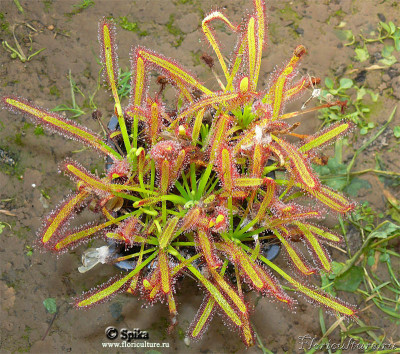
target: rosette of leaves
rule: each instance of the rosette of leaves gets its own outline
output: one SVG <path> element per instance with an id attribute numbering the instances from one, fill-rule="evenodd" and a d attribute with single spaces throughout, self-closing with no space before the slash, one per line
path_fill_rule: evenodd
<path id="1" fill-rule="evenodd" d="M 11 96 L 3 97 L 5 108 L 27 115 L 36 123 L 93 148 L 109 159 L 110 165 L 103 176 L 93 175 L 75 161 L 65 160 L 61 169 L 76 182 L 77 190 L 45 219 L 39 237 L 44 248 L 59 253 L 76 247 L 96 237 L 102 237 L 107 245 L 90 252 L 91 263 L 84 265 L 84 272 L 98 263 L 118 264 L 131 260 L 130 269 L 76 300 L 75 307 L 84 308 L 100 303 L 121 292 L 135 293 L 150 303 L 167 302 L 171 317 L 171 328 L 177 323 L 176 286 L 179 277 L 187 273 L 195 278 L 204 290 L 204 301 L 188 331 L 190 337 L 199 339 L 216 311 L 237 328 L 248 347 L 255 342 L 250 322 L 250 305 L 246 302 L 243 289 L 248 288 L 290 306 L 296 301 L 284 291 L 277 277 L 283 278 L 295 291 L 344 316 L 354 316 L 355 309 L 306 283 L 305 278 L 321 270 L 331 271 L 331 263 L 325 244 L 342 242 L 340 236 L 318 225 L 315 220 L 321 219 L 328 210 L 344 215 L 354 208 L 354 204 L 332 189 L 322 184 L 309 164 L 318 154 L 318 150 L 353 129 L 350 122 L 339 122 L 313 135 L 303 135 L 293 132 L 300 123 L 289 123 L 288 119 L 318 109 L 343 103 L 336 102 L 296 112 L 284 113 L 285 104 L 302 94 L 312 84 L 307 76 L 294 81 L 299 62 L 307 50 L 299 45 L 285 66 L 273 74 L 270 86 L 257 92 L 257 87 L 265 38 L 265 3 L 261 0 L 256 0 L 254 10 L 240 26 L 233 25 L 220 11 L 211 12 L 202 22 L 202 29 L 221 66 L 225 81 L 219 80 L 220 90 L 212 92 L 176 62 L 143 47 L 132 50 L 132 89 L 128 106 L 123 110 L 118 95 L 118 72 L 114 24 L 104 18 L 99 24 L 101 55 L 106 80 L 113 94 L 118 127 L 106 137 L 102 137 L 78 124 L 34 105 L 26 100 Z M 224 59 L 212 25 L 213 21 L 221 21 L 239 37 L 229 65 Z M 271 240 L 279 243 L 286 253 L 288 263 L 298 271 L 292 276 L 265 257 L 265 249 Z M 67 226 L 74 215 L 89 204 L 91 210 L 104 216 L 104 222 L 71 229 Z M 161 90 L 153 94 L 149 90 L 150 73 L 155 72 L 162 76 L 162 86 L 171 85 L 177 92 L 175 103 L 162 102 Z M 313 261 L 309 262 L 296 244 L 299 240 L 305 243 Z M 272 171 L 281 171 L 280 179 L 268 177 Z"/>

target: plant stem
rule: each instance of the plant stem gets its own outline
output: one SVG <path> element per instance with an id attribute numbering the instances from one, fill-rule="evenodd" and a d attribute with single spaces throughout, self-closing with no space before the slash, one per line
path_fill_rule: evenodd
<path id="1" fill-rule="evenodd" d="M 355 160 L 359 154 L 363 151 L 375 140 L 380 136 L 387 127 L 392 120 L 395 114 L 397 107 L 398 106 L 395 106 L 392 112 L 387 121 L 381 129 L 369 140 L 355 152 L 353 157 L 347 168 L 347 180 L 351 179 L 350 178 L 350 172 L 355 162 Z"/>
<path id="2" fill-rule="evenodd" d="M 19 11 L 23 14 L 24 14 L 24 10 L 23 9 L 19 2 L 19 0 L 14 0 L 14 2 Z"/>

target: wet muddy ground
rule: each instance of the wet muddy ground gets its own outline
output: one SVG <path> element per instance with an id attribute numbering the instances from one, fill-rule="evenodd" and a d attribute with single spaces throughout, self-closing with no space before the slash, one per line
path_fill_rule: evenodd
<path id="1" fill-rule="evenodd" d="M 149 331 L 150 341 L 169 343 L 170 348 L 161 352 L 242 353 L 245 349 L 238 335 L 224 326 L 220 317 L 216 316 L 201 341 L 187 346 L 184 342 L 184 333 L 193 318 L 202 299 L 201 292 L 190 278 L 185 280 L 178 296 L 180 321 L 173 335 L 165 335 L 168 314 L 166 307 L 158 304 L 150 308 L 142 308 L 142 302 L 128 295 L 119 295 L 109 302 L 86 311 L 77 311 L 70 306 L 71 299 L 105 280 L 117 271 L 111 267 L 99 266 L 84 275 L 77 272 L 83 247 L 58 257 L 35 248 L 35 231 L 41 226 L 41 218 L 55 207 L 73 186 L 68 179 L 57 172 L 57 165 L 67 157 L 71 157 L 92 170 L 102 170 L 104 161 L 75 142 L 42 132 L 20 117 L 3 110 L 0 115 L 0 221 L 7 223 L 0 237 L 1 279 L 0 352 L 111 352 L 100 344 L 107 341 L 104 332 L 107 326 L 132 329 L 137 328 Z M 69 71 L 87 100 L 77 94 L 77 103 L 87 113 L 76 120 L 96 131 L 101 131 L 96 122 L 92 120 L 88 99 L 97 89 L 100 66 L 98 62 L 97 22 L 103 15 L 136 23 L 138 27 L 133 31 L 125 30 L 118 26 L 118 51 L 121 69 L 128 69 L 130 47 L 140 44 L 175 59 L 194 72 L 210 87 L 216 88 L 215 80 L 199 58 L 203 52 L 211 53 L 199 30 L 202 17 L 217 6 L 211 0 L 93 1 L 93 5 L 79 11 L 76 1 L 64 0 L 20 1 L 25 14 L 19 12 L 13 1 L 0 0 L 0 39 L 14 46 L 12 27 L 18 23 L 15 33 L 25 53 L 46 49 L 26 63 L 12 57 L 0 47 L 0 95 L 13 94 L 30 99 L 42 107 L 51 108 L 71 101 Z M 301 70 L 320 77 L 346 76 L 354 79 L 358 73 L 351 70 L 365 65 L 353 61 L 354 51 L 335 35 L 335 27 L 342 22 L 355 33 L 374 29 L 383 15 L 387 21 L 399 21 L 400 7 L 397 1 L 325 0 L 284 1 L 270 0 L 267 4 L 269 27 L 269 39 L 261 69 L 260 85 L 266 84 L 271 71 L 289 58 L 296 45 L 303 44 L 309 50 Z M 301 352 L 298 336 L 322 337 L 316 308 L 300 297 L 297 312 L 287 310 L 267 299 L 260 300 L 253 314 L 252 321 L 263 344 L 274 352 Z M 380 104 L 369 118 L 378 125 L 384 123 L 400 97 L 400 64 L 394 64 L 392 73 L 376 69 L 365 74 L 365 86 L 381 94 Z M 380 141 L 359 158 L 356 167 L 362 169 L 374 166 L 373 151 L 385 152 L 383 159 L 392 171 L 400 171 L 398 152 L 389 150 L 391 136 L 385 141 Z M 218 8 L 224 8 L 229 18 L 237 23 L 251 6 L 250 0 L 219 1 Z M 368 325 L 383 326 L 388 337 L 399 339 L 398 328 L 376 312 L 365 311 L 361 316 Z M 385 210 L 385 200 L 375 180 L 370 178 L 371 189 L 361 191 L 358 201 L 367 200 L 378 210 Z M 94 101 L 105 117 L 113 110 L 110 95 L 101 87 L 94 97 Z M 300 132 L 314 131 L 320 124 L 315 113 L 303 117 Z M 222 27 L 218 27 L 220 40 L 228 55 L 235 41 L 235 37 Z M 47 298 L 55 298 L 59 309 L 56 317 L 46 312 L 42 301 Z M 362 306 L 361 300 L 352 294 L 338 293 L 345 301 Z M 260 353 L 260 349 L 255 346 L 246 353 Z M 343 260 L 339 252 L 332 250 L 332 256 Z M 399 124 L 399 111 L 391 126 Z M 326 315 L 328 323 L 333 323 L 336 318 Z M 364 138 L 359 137 L 354 146 L 359 146 Z M 281 256 L 277 262 L 282 265 L 285 261 Z M 391 192 L 399 199 L 399 190 Z M 300 108 L 301 102 L 289 108 Z M 332 341 L 338 335 L 334 331 Z M 326 153 L 332 155 L 331 148 Z M 354 249 L 360 245 L 352 244 Z"/>

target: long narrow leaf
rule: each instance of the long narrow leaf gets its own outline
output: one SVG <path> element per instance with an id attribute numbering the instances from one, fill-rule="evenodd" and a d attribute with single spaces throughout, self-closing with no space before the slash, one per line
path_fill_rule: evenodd
<path id="1" fill-rule="evenodd" d="M 93 148 L 115 160 L 121 158 L 120 154 L 119 154 L 104 142 L 101 139 L 97 134 L 78 124 L 68 119 L 54 113 L 51 113 L 30 103 L 26 100 L 12 96 L 7 96 L 2 99 L 5 107 L 11 111 L 17 111 L 29 117 L 35 124 L 39 124 L 50 131 L 55 132 L 67 137 L 81 142 L 88 146 Z"/>

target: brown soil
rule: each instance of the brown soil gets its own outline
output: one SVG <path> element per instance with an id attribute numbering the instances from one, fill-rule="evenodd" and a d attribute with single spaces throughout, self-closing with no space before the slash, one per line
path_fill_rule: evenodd
<path id="1" fill-rule="evenodd" d="M 30 256 L 29 251 L 35 242 L 35 231 L 40 227 L 42 217 L 55 207 L 61 199 L 67 196 L 72 185 L 66 177 L 57 173 L 57 164 L 70 156 L 89 168 L 103 170 L 103 161 L 95 154 L 82 151 L 80 145 L 56 135 L 34 135 L 34 127 L 18 116 L 3 110 L 0 114 L 0 212 L 5 210 L 13 214 L 0 213 L 0 221 L 8 223 L 0 237 L 1 281 L 0 344 L 1 352 L 29 351 L 34 352 L 74 352 L 78 353 L 111 352 L 100 344 L 107 341 L 104 332 L 107 327 L 149 330 L 150 341 L 170 342 L 170 350 L 158 349 L 162 352 L 203 353 L 244 352 L 245 348 L 236 333 L 224 326 L 220 317 L 216 316 L 201 341 L 186 346 L 183 340 L 185 331 L 194 316 L 201 301 L 201 292 L 190 278 L 184 281 L 178 299 L 180 316 L 177 330 L 171 335 L 166 334 L 168 312 L 164 304 L 142 309 L 143 302 L 127 295 L 119 295 L 109 302 L 86 311 L 75 310 L 70 305 L 71 299 L 105 280 L 117 270 L 99 266 L 84 275 L 77 272 L 83 247 L 58 257 L 35 248 Z M 121 68 L 128 68 L 130 47 L 140 44 L 177 60 L 199 76 L 209 86 L 215 85 L 215 80 L 207 69 L 198 59 L 202 52 L 212 53 L 203 40 L 199 28 L 203 15 L 216 7 L 211 0 L 168 0 L 116 1 L 94 0 L 94 5 L 70 16 L 75 1 L 19 0 L 26 13 L 19 13 L 13 1 L 2 0 L 1 39 L 14 46 L 11 29 L 14 24 L 29 24 L 35 31 L 23 25 L 17 27 L 16 34 L 24 51 L 28 52 L 31 35 L 33 50 L 46 49 L 27 63 L 12 58 L 0 47 L 0 95 L 13 94 L 28 98 L 43 107 L 51 108 L 70 101 L 69 71 L 87 98 L 96 90 L 99 67 L 96 61 L 98 56 L 97 23 L 102 16 L 123 17 L 138 22 L 141 31 L 148 31 L 147 37 L 118 28 L 118 51 Z M 351 0 L 320 1 L 314 0 L 285 1 L 269 0 L 267 4 L 269 23 L 269 43 L 264 55 L 260 85 L 266 84 L 271 71 L 289 58 L 296 45 L 305 44 L 309 54 L 303 61 L 302 71 L 324 78 L 349 70 L 349 64 L 358 69 L 362 64 L 353 61 L 354 51 L 334 35 L 334 28 L 343 20 L 354 33 L 375 29 L 379 21 L 377 14 L 384 14 L 387 20 L 398 21 L 399 8 L 397 1 Z M 296 313 L 266 299 L 260 300 L 254 312 L 252 321 L 264 345 L 274 352 L 301 352 L 298 337 L 304 335 L 321 338 L 318 309 L 300 298 Z M 396 102 L 391 95 L 400 96 L 400 76 L 391 77 L 383 70 L 367 72 L 366 86 L 381 93 L 383 103 L 371 118 L 379 125 L 386 121 Z M 236 24 L 251 5 L 251 0 L 222 0 L 218 4 Z M 378 210 L 385 208 L 385 201 L 374 179 L 370 179 L 372 190 L 366 190 L 359 200 L 369 200 Z M 110 115 L 112 104 L 109 96 L 101 87 L 94 100 L 105 116 Z M 400 171 L 399 160 L 383 143 L 377 148 L 386 152 L 382 157 L 391 170 Z M 50 297 L 56 299 L 59 310 L 46 337 L 42 339 L 54 317 L 44 309 L 43 300 Z M 310 133 L 320 125 L 316 114 L 303 116 L 301 131 Z M 219 37 L 228 55 L 235 38 L 222 28 Z M 84 107 L 86 114 L 77 120 L 95 131 L 101 131 L 90 116 L 90 108 Z M 357 168 L 374 167 L 374 159 L 366 154 L 359 158 Z M 363 320 L 374 326 L 379 313 L 363 314 Z M 384 329 L 388 337 L 399 338 L 393 325 Z M 340 293 L 341 297 L 351 303 L 361 301 L 350 294 Z M 328 324 L 332 324 L 336 318 L 325 315 Z M 246 353 L 261 352 L 255 345 Z M 83 99 L 77 94 L 77 103 L 83 105 Z M 399 112 L 392 126 L 399 124 Z M 400 73 L 400 65 L 395 63 L 394 68 Z M 345 75 L 354 79 L 356 73 Z M 148 350 L 128 350 L 142 353 Z M 338 336 L 334 331 L 332 341 Z"/>

